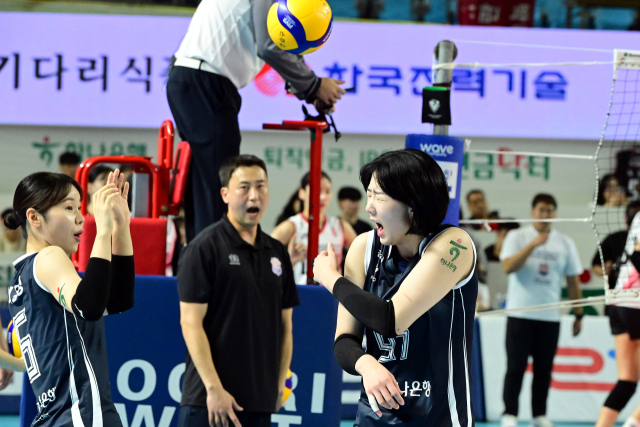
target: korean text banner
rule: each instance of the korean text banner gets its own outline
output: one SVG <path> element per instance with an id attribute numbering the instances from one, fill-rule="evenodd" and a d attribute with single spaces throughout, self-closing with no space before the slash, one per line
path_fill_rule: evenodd
<path id="1" fill-rule="evenodd" d="M 318 75 L 344 79 L 346 88 L 354 88 L 339 103 L 334 117 L 342 132 L 405 134 L 412 133 L 430 133 L 430 125 L 421 123 L 421 95 L 423 87 L 431 84 L 431 67 L 434 45 L 443 38 L 456 41 L 459 53 L 455 63 L 514 64 L 528 63 L 547 64 L 535 66 L 506 65 L 454 69 L 451 135 L 473 136 L 598 139 L 602 131 L 611 91 L 613 48 L 635 48 L 640 41 L 640 36 L 631 32 L 465 27 L 409 24 L 336 22 L 329 42 L 319 51 L 304 57 Z M 177 48 L 189 25 L 189 18 L 67 14 L 1 13 L 0 23 L 0 124 L 127 127 L 157 127 L 163 120 L 171 117 L 164 90 L 170 57 Z M 300 101 L 285 94 L 283 81 L 270 67 L 265 67 L 252 83 L 240 91 L 243 99 L 240 121 L 242 130 L 261 130 L 262 123 L 301 118 Z M 598 65 L 557 65 L 561 62 L 606 62 Z M 522 45 L 577 47 L 584 50 L 555 49 Z M 479 44 L 468 41 L 494 43 Z"/>

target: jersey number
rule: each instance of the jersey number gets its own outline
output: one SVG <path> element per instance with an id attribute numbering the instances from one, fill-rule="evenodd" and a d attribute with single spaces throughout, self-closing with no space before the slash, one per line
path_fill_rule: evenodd
<path id="1" fill-rule="evenodd" d="M 40 377 L 41 373 L 40 373 L 37 361 L 30 334 L 22 337 L 19 331 L 20 326 L 27 322 L 27 317 L 24 309 L 17 313 L 13 320 L 14 322 L 14 326 L 27 371 L 28 376 L 31 383 L 35 380 Z"/>
<path id="2" fill-rule="evenodd" d="M 387 353 L 379 357 L 378 361 L 381 363 L 385 363 L 391 361 L 396 360 L 395 350 L 396 346 L 396 340 L 402 339 L 402 346 L 399 360 L 406 360 L 408 356 L 409 342 L 409 330 L 406 330 L 403 334 L 399 335 L 394 338 L 385 338 L 380 334 L 374 331 L 373 333 L 376 339 L 378 346 L 381 351 L 386 351 Z"/>

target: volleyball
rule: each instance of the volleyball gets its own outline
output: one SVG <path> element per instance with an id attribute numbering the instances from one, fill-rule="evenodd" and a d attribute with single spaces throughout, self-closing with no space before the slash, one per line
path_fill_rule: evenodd
<path id="1" fill-rule="evenodd" d="M 279 0 L 271 6 L 267 19 L 268 32 L 275 44 L 282 49 L 291 53 L 303 55 L 316 51 L 325 44 L 331 33 L 333 22 L 332 12 L 326 0 Z"/>
<path id="2" fill-rule="evenodd" d="M 283 398 L 283 401 L 286 402 L 292 392 L 292 373 L 290 369 L 289 368 L 285 382 L 285 386 Z"/>
<path id="3" fill-rule="evenodd" d="M 19 341 L 17 337 L 12 320 L 8 323 L 7 333 L 7 337 L 8 349 L 9 353 L 18 358 L 22 357 L 21 351 L 19 345 Z"/>

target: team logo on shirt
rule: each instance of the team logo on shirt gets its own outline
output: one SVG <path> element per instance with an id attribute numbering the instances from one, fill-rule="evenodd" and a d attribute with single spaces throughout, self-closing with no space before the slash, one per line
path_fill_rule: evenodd
<path id="1" fill-rule="evenodd" d="M 541 263 L 539 267 L 539 271 L 540 275 L 545 276 L 547 275 L 549 271 L 549 267 L 547 263 Z"/>
<path id="2" fill-rule="evenodd" d="M 281 262 L 278 258 L 274 257 L 272 257 L 270 261 L 272 266 L 272 272 L 278 276 L 282 275 L 282 267 Z"/>
<path id="3" fill-rule="evenodd" d="M 238 255 L 234 254 L 231 254 L 229 255 L 230 265 L 240 265 L 240 259 Z"/>
<path id="4" fill-rule="evenodd" d="M 14 286 L 10 287 L 8 291 L 9 302 L 13 304 L 15 304 L 19 297 L 23 294 L 24 290 L 24 288 L 21 281 L 21 277 L 19 277 L 18 282 L 19 283 Z"/>

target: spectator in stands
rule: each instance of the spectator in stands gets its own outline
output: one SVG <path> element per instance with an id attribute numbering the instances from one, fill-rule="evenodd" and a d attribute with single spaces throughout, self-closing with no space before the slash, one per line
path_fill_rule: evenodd
<path id="1" fill-rule="evenodd" d="M 75 179 L 77 170 L 81 162 L 79 155 L 74 152 L 63 152 L 59 157 L 59 168 L 60 172 L 74 179 Z"/>
<path id="2" fill-rule="evenodd" d="M 276 226 L 277 226 L 291 217 L 301 212 L 303 208 L 303 201 L 299 197 L 299 191 L 300 190 L 296 189 L 289 199 L 287 203 L 284 207 L 282 211 L 276 220 Z"/>
<path id="3" fill-rule="evenodd" d="M 270 38 L 266 23 L 272 0 L 202 0 L 197 8 L 181 44 L 175 53 L 166 88 L 168 102 L 181 137 L 190 144 L 192 155 L 185 195 L 186 230 L 188 242 L 202 230 L 220 219 L 227 209 L 220 196 L 221 186 L 217 172 L 225 159 L 239 154 L 241 135 L 238 121 L 241 99 L 238 90 L 250 83 L 262 69 L 265 62 L 283 78 L 289 91 L 299 99 L 314 104 L 319 111 L 329 112 L 346 91 L 340 86 L 344 81 L 318 77 L 306 64 L 302 56 L 281 50 Z"/>
<path id="4" fill-rule="evenodd" d="M 635 201 L 628 204 L 625 213 L 626 228 L 610 234 L 602 241 L 601 246 L 605 270 L 603 272 L 603 264 L 601 263 L 600 252 L 596 249 L 592 262 L 592 269 L 595 274 L 602 277 L 606 271 L 608 278 L 609 289 L 614 289 L 616 284 L 619 270 L 621 265 L 629 228 L 634 217 L 640 210 L 640 201 Z"/>
<path id="5" fill-rule="evenodd" d="M 370 231 L 372 228 L 369 222 L 362 221 L 358 216 L 360 212 L 362 195 L 358 189 L 354 187 L 342 187 L 338 193 L 338 202 L 341 213 L 339 217 L 349 223 L 353 228 L 357 236 L 358 235 Z"/>
<path id="6" fill-rule="evenodd" d="M 510 222 L 506 223 L 498 223 L 496 233 L 496 241 L 494 244 L 487 246 L 484 250 L 486 258 L 488 262 L 498 262 L 500 261 L 499 257 L 505 237 L 510 230 L 514 230 L 519 228 L 519 224 L 516 222 Z"/>
<path id="7" fill-rule="evenodd" d="M 187 353 L 178 426 L 183 427 L 235 426 L 252 427 L 269 427 L 271 415 L 282 407 L 285 384 L 293 349 L 292 310 L 299 302 L 287 249 L 279 242 L 261 231 L 259 223 L 268 205 L 269 193 L 266 166 L 262 160 L 252 155 L 240 155 L 226 160 L 220 168 L 223 201 L 229 205 L 228 212 L 221 220 L 205 229 L 183 249 L 177 281 L 180 300 L 181 324 L 187 348 Z"/>
<path id="8" fill-rule="evenodd" d="M 307 250 L 309 229 L 308 225 L 309 211 L 309 172 L 302 177 L 299 190 L 299 196 L 303 203 L 303 211 L 277 226 L 271 235 L 289 248 L 289 253 L 294 270 L 294 277 L 297 284 L 307 284 Z M 325 215 L 332 198 L 332 185 L 330 177 L 322 170 L 320 194 L 320 216 L 318 225 L 320 229 L 319 240 L 319 252 L 327 249 L 329 242 L 333 243 L 338 259 L 342 259 L 343 249 L 349 247 L 357 235 L 351 225 L 344 220 L 337 217 Z"/>
<path id="9" fill-rule="evenodd" d="M 26 240 L 19 229 L 15 230 L 11 230 L 4 225 L 4 220 L 12 211 L 11 207 L 3 211 L 0 216 L 2 225 L 3 232 L 0 236 L 0 253 L 7 253 L 20 252 L 25 253 L 26 249 Z M 1 347 L 1 340 L 0 345 Z"/>
<path id="10" fill-rule="evenodd" d="M 92 195 L 97 191 L 106 185 L 109 175 L 109 174 L 113 172 L 113 169 L 103 164 L 99 164 L 94 167 L 90 170 L 87 191 L 87 211 L 89 215 L 93 216 L 93 207 L 91 201 Z"/>
<path id="11" fill-rule="evenodd" d="M 621 186 L 617 178 L 612 174 L 606 174 L 601 178 L 598 189 L 597 204 L 600 206 L 611 207 L 627 206 L 627 198 L 624 190 Z"/>
<path id="12" fill-rule="evenodd" d="M 378 20 L 380 17 L 380 13 L 384 10 L 385 4 L 384 0 L 355 0 L 355 7 L 358 12 L 358 17 L 361 19 L 365 19 Z"/>
<path id="13" fill-rule="evenodd" d="M 565 276 L 570 299 L 579 299 L 583 296 L 577 279 L 583 270 L 575 243 L 567 236 L 552 229 L 550 222 L 535 222 L 531 225 L 510 231 L 503 242 L 500 258 L 504 271 L 510 275 L 506 309 L 514 309 L 560 301 L 562 282 Z M 519 396 L 529 356 L 533 356 L 532 410 L 533 419 L 532 427 L 552 427 L 553 423 L 546 417 L 546 408 L 554 357 L 557 349 L 560 326 L 560 309 L 551 309 L 543 311 L 526 311 L 508 314 L 506 335 L 507 371 L 504 382 L 503 395 L 505 410 L 501 420 L 502 427 L 517 427 Z M 556 218 L 557 202 L 551 194 L 536 194 L 532 202 L 531 218 L 539 220 Z M 573 326 L 574 337 L 580 332 L 583 307 L 574 307 L 576 317 Z"/>
<path id="14" fill-rule="evenodd" d="M 466 199 L 467 201 L 467 206 L 471 215 L 469 219 L 473 220 L 496 219 L 500 217 L 498 211 L 490 211 L 483 191 L 479 189 L 473 189 L 467 193 Z M 481 224 L 472 224 L 471 227 L 475 230 L 486 230 L 485 225 Z M 489 224 L 492 230 L 497 229 L 497 224 Z"/>

